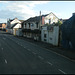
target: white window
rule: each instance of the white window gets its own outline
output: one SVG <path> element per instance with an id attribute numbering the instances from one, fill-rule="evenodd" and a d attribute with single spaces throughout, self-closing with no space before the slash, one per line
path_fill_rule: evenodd
<path id="1" fill-rule="evenodd" d="M 24 23 L 24 27 L 25 29 L 25 25 Z"/>

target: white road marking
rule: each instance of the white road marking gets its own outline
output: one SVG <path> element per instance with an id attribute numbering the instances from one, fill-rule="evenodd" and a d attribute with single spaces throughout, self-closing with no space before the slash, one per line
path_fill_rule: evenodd
<path id="1" fill-rule="evenodd" d="M 42 47 L 42 48 L 47 50 L 58 55 L 67 59 L 71 61 L 73 61 L 71 59 L 63 55 L 53 51 Z"/>
<path id="2" fill-rule="evenodd" d="M 22 46 L 22 45 L 21 44 L 21 46 Z"/>
<path id="3" fill-rule="evenodd" d="M 48 64 L 52 65 L 53 64 L 47 61 Z"/>
<path id="4" fill-rule="evenodd" d="M 71 61 L 75 62 L 75 61 L 72 60 L 69 58 L 61 54 L 60 54 L 51 50 L 46 48 L 44 48 L 40 46 L 41 48 L 45 49 L 51 52 L 56 54 L 58 55 L 61 56 Z M 29 42 L 31 44 L 35 46 L 39 46 L 34 44 L 34 43 L 31 43 Z M 27 41 L 28 42 L 28 41 Z"/>
<path id="5" fill-rule="evenodd" d="M 28 42 L 31 44 L 36 46 L 38 45 Z"/>
<path id="6" fill-rule="evenodd" d="M 5 62 L 7 65 L 7 60 L 5 58 Z"/>
<path id="7" fill-rule="evenodd" d="M 3 51 L 3 48 L 2 49 Z"/>
<path id="8" fill-rule="evenodd" d="M 39 46 L 35 44 L 27 41 L 25 41 L 35 46 Z"/>
<path id="9" fill-rule="evenodd" d="M 25 46 L 24 48 L 26 48 Z"/>
<path id="10" fill-rule="evenodd" d="M 16 41 L 16 43 L 17 43 L 17 42 Z"/>
<path id="11" fill-rule="evenodd" d="M 60 69 L 57 69 L 64 74 L 67 74 L 65 72 Z"/>
<path id="12" fill-rule="evenodd" d="M 30 49 L 26 49 L 29 51 L 30 51 Z"/>
<path id="13" fill-rule="evenodd" d="M 19 43 L 18 42 L 18 44 L 19 44 Z"/>
<path id="14" fill-rule="evenodd" d="M 35 54 L 37 53 L 33 52 L 31 53 Z"/>
<path id="15" fill-rule="evenodd" d="M 2 38 L 5 40 L 7 38 Z"/>
<path id="16" fill-rule="evenodd" d="M 40 56 L 38 56 L 39 58 L 43 60 L 44 58 Z"/>

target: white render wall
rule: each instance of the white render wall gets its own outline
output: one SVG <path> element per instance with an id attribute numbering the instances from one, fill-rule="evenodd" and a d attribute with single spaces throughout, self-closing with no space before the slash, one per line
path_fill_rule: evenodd
<path id="1" fill-rule="evenodd" d="M 58 22 L 59 19 L 52 13 L 49 14 L 49 15 L 45 17 L 45 24 L 48 23 L 49 25 L 49 18 L 51 22 L 50 23 L 51 25 L 54 21 L 55 23 Z"/>
<path id="2" fill-rule="evenodd" d="M 12 27 L 15 23 L 18 23 L 19 25 L 15 26 L 15 28 L 21 28 L 21 24 L 20 24 L 21 22 L 16 18 L 13 21 L 10 22 L 10 20 L 7 21 L 7 24 L 9 26 Z M 8 30 L 8 33 L 10 33 L 13 34 L 15 32 L 13 31 L 14 30 L 9 28 L 7 29 Z M 10 23 L 9 22 L 10 22 Z"/>
<path id="3" fill-rule="evenodd" d="M 53 26 L 53 31 L 51 31 L 47 30 L 47 26 L 43 26 L 41 32 L 41 40 L 45 42 L 49 43 L 56 46 L 58 45 L 59 32 L 59 26 Z M 48 37 L 44 38 L 44 34 L 48 35 L 46 36 Z M 43 40 L 46 39 L 46 41 Z"/>
<path id="4" fill-rule="evenodd" d="M 16 23 L 22 23 L 17 19 L 16 19 L 11 22 L 11 26 L 12 26 Z"/>
<path id="5" fill-rule="evenodd" d="M 30 30 L 39 29 L 39 25 L 38 23 L 38 28 L 36 27 L 36 23 L 34 22 L 29 22 L 31 24 L 32 23 L 35 25 L 31 26 L 30 27 L 30 28 L 29 27 L 29 24 L 27 22 L 26 24 L 26 28 L 25 27 L 25 22 L 23 26 L 24 29 L 32 29 Z"/>
<path id="6" fill-rule="evenodd" d="M 20 32 L 18 31 L 17 32 L 16 34 L 16 30 L 19 30 L 20 27 L 21 29 L 21 24 L 17 23 L 19 24 L 16 24 L 13 28 L 13 35 L 17 34 L 18 33 Z"/>
<path id="7" fill-rule="evenodd" d="M 16 29 L 16 35 L 18 36 L 22 36 L 22 29 L 18 29 L 17 31 Z"/>
<path id="8" fill-rule="evenodd" d="M 14 28 L 21 28 L 21 23 L 20 25 L 19 23 L 15 25 Z"/>

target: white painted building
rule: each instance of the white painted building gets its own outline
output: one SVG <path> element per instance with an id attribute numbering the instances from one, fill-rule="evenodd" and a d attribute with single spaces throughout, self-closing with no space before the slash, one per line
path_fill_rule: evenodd
<path id="1" fill-rule="evenodd" d="M 42 26 L 41 35 L 41 40 L 44 42 L 46 42 L 56 46 L 58 46 L 59 33 L 59 26 L 55 26 L 51 25 L 49 26 Z"/>
<path id="2" fill-rule="evenodd" d="M 20 29 L 19 27 L 16 31 L 16 36 L 22 36 L 23 35 L 21 27 Z"/>
<path id="3" fill-rule="evenodd" d="M 18 29 L 21 28 L 21 24 L 23 21 L 24 20 L 19 20 L 16 18 L 12 20 L 8 19 L 10 20 L 7 20 L 7 29 L 8 33 L 15 35 L 16 35 L 16 30 L 18 33 Z"/>
<path id="4" fill-rule="evenodd" d="M 41 37 L 41 30 L 42 32 L 41 28 L 42 26 L 47 25 L 54 25 L 54 23 L 57 23 L 59 19 L 57 19 L 59 18 L 55 16 L 57 15 L 54 15 L 51 11 L 51 13 L 44 15 L 37 16 L 32 18 L 30 18 L 24 21 L 22 24 L 23 35 L 24 37 L 33 38 L 35 40 L 39 40 Z"/>
<path id="5" fill-rule="evenodd" d="M 59 33 L 59 26 L 55 26 L 55 22 L 56 24 L 59 20 L 59 18 L 51 12 L 51 13 L 44 17 L 43 18 L 43 22 L 42 20 L 43 23 L 41 31 L 41 41 L 49 43 L 56 46 L 58 45 Z"/>
<path id="6" fill-rule="evenodd" d="M 19 36 L 17 33 L 19 33 L 19 28 L 21 28 L 21 23 L 16 23 L 15 25 L 14 23 L 13 31 L 13 35 L 17 35 L 16 34 Z M 16 33 L 16 31 L 17 31 L 17 32 Z"/>

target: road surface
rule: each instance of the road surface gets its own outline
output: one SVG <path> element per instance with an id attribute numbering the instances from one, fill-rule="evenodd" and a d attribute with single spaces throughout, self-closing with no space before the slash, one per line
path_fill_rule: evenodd
<path id="1" fill-rule="evenodd" d="M 75 74 L 75 62 L 72 61 L 53 52 L 50 50 L 43 48 L 42 47 L 29 42 L 22 39 L 17 38 L 12 35 L 5 34 L 1 34 L 0 32 L 0 74 Z"/>

